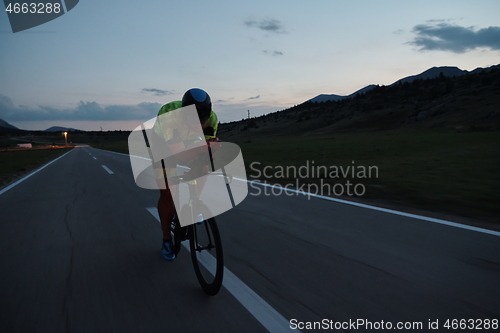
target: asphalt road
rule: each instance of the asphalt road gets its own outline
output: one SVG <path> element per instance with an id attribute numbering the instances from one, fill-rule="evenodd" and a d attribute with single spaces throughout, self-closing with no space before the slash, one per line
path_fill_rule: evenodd
<path id="1" fill-rule="evenodd" d="M 217 217 L 224 245 L 227 273 L 224 287 L 216 297 L 206 296 L 198 285 L 188 251 L 183 249 L 175 262 L 165 262 L 160 255 L 161 234 L 159 222 L 147 209 L 156 206 L 158 194 L 154 191 L 141 189 L 134 184 L 128 156 L 80 146 L 0 195 L 0 332 L 244 332 L 293 331 L 290 327 L 300 327 L 307 332 L 307 322 L 326 322 L 342 331 L 366 331 L 370 328 L 397 328 L 398 322 L 419 332 L 429 331 L 429 321 L 438 324 L 438 331 L 449 331 L 444 326 L 447 319 L 466 319 L 469 327 L 486 329 L 487 320 L 500 319 L 500 235 L 464 229 L 291 193 L 271 197 L 251 187 L 249 196 L 236 208 Z M 268 313 L 279 315 L 274 327 L 265 318 Z"/>

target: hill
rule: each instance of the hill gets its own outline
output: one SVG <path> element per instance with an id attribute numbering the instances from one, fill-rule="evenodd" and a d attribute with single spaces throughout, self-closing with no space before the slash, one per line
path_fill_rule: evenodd
<path id="1" fill-rule="evenodd" d="M 45 132 L 55 132 L 72 131 L 82 131 L 77 129 L 64 127 L 57 126 L 53 126 L 45 130 Z"/>
<path id="2" fill-rule="evenodd" d="M 410 83 L 417 79 L 423 79 L 423 80 L 435 78 L 441 75 L 445 77 L 456 77 L 464 75 L 470 72 L 460 69 L 456 67 L 443 66 L 441 67 L 433 67 L 417 75 L 409 76 L 401 79 L 392 84 L 395 84 L 408 82 Z"/>
<path id="3" fill-rule="evenodd" d="M 357 95 L 368 91 L 374 88 L 376 86 L 374 85 L 369 85 L 347 96 L 344 96 L 332 94 L 328 95 L 329 94 L 321 94 L 307 101 L 319 103 L 329 101 L 337 101 L 346 98 L 353 97 Z"/>
<path id="4" fill-rule="evenodd" d="M 317 103 L 309 101 L 291 108 L 247 120 L 222 124 L 219 129 L 220 137 L 245 136 L 244 131 L 251 129 L 252 135 L 285 135 L 292 133 L 299 135 L 309 135 L 335 133 L 339 131 L 369 131 L 403 129 L 439 128 L 457 130 L 500 130 L 500 66 L 494 66 L 487 69 L 477 70 L 458 76 L 447 77 L 443 75 L 429 79 L 416 78 L 398 81 L 390 86 L 375 86 L 370 90 L 342 100 Z"/>
<path id="5" fill-rule="evenodd" d="M 0 127 L 12 129 L 16 129 L 17 130 L 18 128 L 12 125 L 1 119 L 0 120 Z"/>
<path id="6" fill-rule="evenodd" d="M 440 76 L 449 77 L 457 77 L 462 76 L 468 74 L 475 74 L 480 73 L 484 71 L 489 71 L 496 68 L 500 68 L 500 65 L 496 65 L 488 68 L 477 68 L 472 71 L 462 70 L 456 67 L 446 66 L 437 67 L 433 67 L 419 74 L 411 76 L 406 77 L 398 80 L 391 85 L 393 85 L 406 82 L 410 83 L 416 80 L 421 79 L 423 80 L 435 78 Z M 353 93 L 349 95 L 345 96 L 338 95 L 332 94 L 322 94 L 315 97 L 307 101 L 316 102 L 337 101 L 346 98 L 353 97 L 357 95 L 368 91 L 372 89 L 376 86 L 372 84 Z"/>

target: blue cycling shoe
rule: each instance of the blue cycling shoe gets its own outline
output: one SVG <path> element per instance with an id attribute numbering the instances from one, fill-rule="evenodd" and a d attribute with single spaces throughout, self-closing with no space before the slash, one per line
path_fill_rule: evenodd
<path id="1" fill-rule="evenodd" d="M 162 255 L 165 260 L 171 261 L 175 259 L 175 255 L 172 242 L 170 241 L 163 241 L 162 250 Z"/>

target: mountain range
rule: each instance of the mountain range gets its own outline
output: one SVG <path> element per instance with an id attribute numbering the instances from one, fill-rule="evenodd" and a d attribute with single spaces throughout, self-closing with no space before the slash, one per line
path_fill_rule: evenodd
<path id="1" fill-rule="evenodd" d="M 1 119 L 0 120 L 0 132 L 5 131 L 19 131 L 20 129 L 16 127 Z M 53 126 L 45 130 L 45 132 L 55 132 L 74 131 L 82 131 L 77 129 L 57 126 Z"/>
<path id="2" fill-rule="evenodd" d="M 469 72 L 451 68 L 432 68 L 420 75 L 404 78 L 388 86 L 375 86 L 363 93 L 352 94 L 350 98 L 320 102 L 308 101 L 287 109 L 244 120 L 221 124 L 217 132 L 221 138 L 246 137 L 251 133 L 254 137 L 298 135 L 308 136 L 325 135 L 332 133 L 360 131 L 409 130 L 436 129 L 459 131 L 500 131 L 500 66 L 496 65 L 489 68 L 476 70 Z"/>
<path id="3" fill-rule="evenodd" d="M 1 119 L 0 120 L 0 126 L 1 128 L 14 129 L 18 129 L 18 128 L 12 125 Z"/>
<path id="4" fill-rule="evenodd" d="M 346 98 L 354 97 L 355 95 L 363 93 L 368 91 L 374 88 L 376 85 L 372 84 L 365 87 L 349 95 L 344 96 L 340 95 L 330 94 L 321 94 L 307 101 L 320 103 L 322 102 L 331 101 L 337 101 Z"/>
<path id="5" fill-rule="evenodd" d="M 53 126 L 45 130 L 45 132 L 55 132 L 72 131 L 82 131 L 74 128 L 70 128 L 57 126 Z"/>
<path id="6" fill-rule="evenodd" d="M 490 67 L 486 68 L 477 68 L 472 71 L 462 70 L 457 67 L 446 66 L 438 67 L 433 67 L 419 74 L 411 76 L 406 77 L 398 80 L 389 86 L 407 82 L 410 83 L 415 80 L 420 79 L 424 80 L 433 78 L 438 77 L 442 74 L 445 77 L 457 77 L 465 75 L 470 73 L 471 74 L 479 73 L 483 71 L 489 71 L 495 68 L 500 68 L 500 65 Z M 376 87 L 378 85 L 371 84 L 349 95 L 344 96 L 340 95 L 330 94 L 321 94 L 307 101 L 319 103 L 329 101 L 337 101 L 345 98 L 349 98 L 366 92 Z"/>

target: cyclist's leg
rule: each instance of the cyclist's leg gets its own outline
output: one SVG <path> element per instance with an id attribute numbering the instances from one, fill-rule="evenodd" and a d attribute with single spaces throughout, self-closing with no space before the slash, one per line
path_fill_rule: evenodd
<path id="1" fill-rule="evenodd" d="M 171 236 L 170 232 L 171 222 L 173 218 L 175 211 L 175 207 L 170 189 L 166 188 L 167 189 L 160 189 L 160 197 L 158 201 L 158 212 L 160 219 L 163 235 L 163 240 L 171 240 Z"/>
<path id="2" fill-rule="evenodd" d="M 175 212 L 175 207 L 172 195 L 171 190 L 168 186 L 167 178 L 171 172 L 175 172 L 176 164 L 175 160 L 172 155 L 171 157 L 153 163 L 154 174 L 160 194 L 157 205 L 157 208 L 162 230 L 162 248 L 161 252 L 164 259 L 171 261 L 175 259 L 175 249 L 173 248 L 171 232 L 171 225 Z"/>
<path id="3" fill-rule="evenodd" d="M 175 163 L 174 166 L 168 165 L 164 168 L 160 169 L 155 169 L 155 175 L 159 190 L 160 190 L 160 196 L 157 205 L 158 212 L 160 219 L 163 235 L 163 240 L 171 240 L 171 236 L 170 231 L 171 224 L 175 211 L 175 207 L 173 199 L 171 190 L 168 185 L 168 182 L 165 177 L 175 172 Z M 175 192 L 175 186 L 174 189 Z"/>

